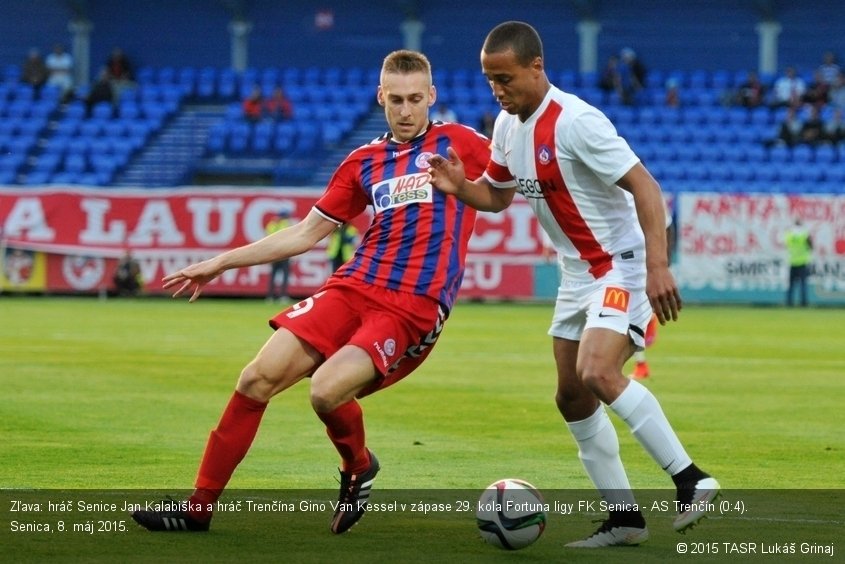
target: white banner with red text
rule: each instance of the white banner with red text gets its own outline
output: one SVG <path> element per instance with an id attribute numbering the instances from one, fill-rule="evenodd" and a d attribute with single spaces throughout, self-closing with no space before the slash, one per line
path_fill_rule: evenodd
<path id="1" fill-rule="evenodd" d="M 710 302 L 784 304 L 789 275 L 789 261 L 784 242 L 785 232 L 798 218 L 810 233 L 813 245 L 813 255 L 809 280 L 810 302 L 818 304 L 845 304 L 845 195 L 824 195 L 685 193 L 676 198 L 678 226 L 678 242 L 676 272 L 684 300 L 691 302 Z"/>

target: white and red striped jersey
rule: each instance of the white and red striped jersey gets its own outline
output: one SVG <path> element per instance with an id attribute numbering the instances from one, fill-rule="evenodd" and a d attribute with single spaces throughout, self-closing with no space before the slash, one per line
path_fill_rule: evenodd
<path id="1" fill-rule="evenodd" d="M 540 106 L 525 123 L 502 110 L 496 120 L 492 138 L 492 155 L 483 176 L 496 188 L 515 188 L 525 196 L 561 257 L 565 276 L 580 279 L 599 279 L 611 269 L 613 255 L 631 252 L 644 257 L 644 239 L 631 195 L 614 184 L 640 160 L 602 112 L 575 96 L 552 86 Z"/>

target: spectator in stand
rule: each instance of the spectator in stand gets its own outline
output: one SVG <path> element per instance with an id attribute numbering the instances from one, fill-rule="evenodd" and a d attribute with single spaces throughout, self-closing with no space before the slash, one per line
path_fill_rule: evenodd
<path id="1" fill-rule="evenodd" d="M 606 93 L 609 94 L 616 92 L 621 94 L 621 79 L 619 69 L 619 59 L 615 56 L 611 55 L 608 59 L 606 64 L 598 80 L 598 87 Z"/>
<path id="2" fill-rule="evenodd" d="M 830 105 L 839 109 L 845 109 L 845 74 L 841 70 L 837 75 L 828 93 L 828 97 Z"/>
<path id="3" fill-rule="evenodd" d="M 109 74 L 106 68 L 102 68 L 95 83 L 94 81 L 89 92 L 85 100 L 87 117 L 91 117 L 94 107 L 101 102 L 107 102 L 113 106 L 115 103 L 115 97 L 112 84 L 109 78 Z"/>
<path id="4" fill-rule="evenodd" d="M 281 86 L 275 86 L 271 95 L 264 104 L 264 108 L 267 115 L 276 120 L 290 120 L 293 116 L 293 106 L 291 102 L 287 97 Z"/>
<path id="5" fill-rule="evenodd" d="M 623 102 L 627 105 L 635 105 L 637 101 L 637 96 L 646 86 L 647 71 L 645 66 L 638 57 L 633 49 L 627 47 L 621 50 L 620 55 L 621 62 L 619 69 L 621 90 Z"/>
<path id="6" fill-rule="evenodd" d="M 242 103 L 242 111 L 244 118 L 249 121 L 256 122 L 260 120 L 263 116 L 264 103 L 263 98 L 263 94 L 260 86 L 256 84 L 252 88 L 249 95 Z"/>
<path id="7" fill-rule="evenodd" d="M 780 126 L 778 136 L 773 143 L 785 144 L 790 147 L 794 146 L 800 141 L 803 124 L 798 115 L 798 106 L 790 106 L 784 119 Z"/>
<path id="8" fill-rule="evenodd" d="M 754 108 L 764 104 L 766 94 L 765 85 L 760 81 L 758 73 L 754 71 L 749 71 L 745 81 L 739 88 L 737 97 L 739 104 L 747 108 Z"/>
<path id="9" fill-rule="evenodd" d="M 22 65 L 21 72 L 21 81 L 31 85 L 37 93 L 48 79 L 49 73 L 45 63 L 38 48 L 31 48 L 26 59 Z"/>
<path id="10" fill-rule="evenodd" d="M 114 94 L 115 100 L 119 101 L 121 93 L 128 88 L 132 88 L 135 86 L 134 75 L 130 61 L 121 48 L 115 46 L 106 62 L 106 68 L 108 79 L 111 83 Z"/>
<path id="11" fill-rule="evenodd" d="M 826 51 L 823 56 L 823 62 L 817 69 L 817 71 L 820 75 L 822 80 L 828 85 L 832 85 L 841 71 L 841 69 L 836 60 L 835 54 L 831 51 Z"/>
<path id="12" fill-rule="evenodd" d="M 824 123 L 820 115 L 820 110 L 818 106 L 813 105 L 808 107 L 810 108 L 810 116 L 805 120 L 801 129 L 801 142 L 815 146 L 824 140 Z"/>
<path id="13" fill-rule="evenodd" d="M 457 122 L 458 118 L 454 111 L 449 108 L 445 103 L 439 103 L 435 111 L 432 113 L 431 118 L 434 121 L 438 121 L 450 123 L 454 123 Z"/>
<path id="14" fill-rule="evenodd" d="M 843 110 L 837 107 L 833 112 L 829 120 L 826 121 L 824 125 L 823 141 L 828 143 L 837 144 L 845 139 L 845 123 L 843 123 Z"/>
<path id="15" fill-rule="evenodd" d="M 793 106 L 801 102 L 806 91 L 806 83 L 797 73 L 794 67 L 787 67 L 783 76 L 782 76 L 775 81 L 773 89 L 774 93 L 773 104 L 776 107 L 782 107 Z"/>
<path id="16" fill-rule="evenodd" d="M 74 85 L 72 73 L 74 65 L 73 57 L 66 52 L 62 44 L 56 44 L 50 54 L 45 58 L 45 62 L 48 72 L 47 84 L 54 85 L 59 88 L 65 101 L 66 101 L 72 96 Z"/>
<path id="17" fill-rule="evenodd" d="M 664 99 L 666 107 L 677 108 L 681 106 L 681 99 L 678 80 L 674 78 L 669 78 L 666 83 L 665 97 Z"/>
<path id="18" fill-rule="evenodd" d="M 830 84 L 825 81 L 822 76 L 821 71 L 818 70 L 814 72 L 813 81 L 808 87 L 803 97 L 804 102 L 814 106 L 820 108 L 827 104 L 830 88 Z"/>

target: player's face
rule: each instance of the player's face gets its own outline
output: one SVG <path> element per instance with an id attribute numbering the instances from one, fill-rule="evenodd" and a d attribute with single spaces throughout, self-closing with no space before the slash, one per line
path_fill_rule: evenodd
<path id="1" fill-rule="evenodd" d="M 482 51 L 481 56 L 482 71 L 487 79 L 495 97 L 502 109 L 511 114 L 518 115 L 523 122 L 539 107 L 545 95 L 547 82 L 543 68 L 543 63 L 540 57 L 535 58 L 528 66 L 521 66 L 513 50 L 509 49 L 503 52 L 489 53 Z"/>
<path id="2" fill-rule="evenodd" d="M 407 74 L 389 73 L 383 74 L 377 95 L 378 101 L 385 109 L 386 118 L 393 136 L 397 141 L 404 142 L 411 140 L 424 131 L 429 122 L 429 108 L 434 104 L 436 96 L 435 91 L 426 73 L 416 72 Z"/>

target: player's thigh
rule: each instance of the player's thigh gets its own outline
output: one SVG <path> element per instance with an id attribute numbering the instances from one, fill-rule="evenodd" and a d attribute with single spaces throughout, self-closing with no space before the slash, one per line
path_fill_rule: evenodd
<path id="1" fill-rule="evenodd" d="M 311 374 L 322 361 L 322 355 L 307 343 L 286 329 L 280 328 L 274 332 L 261 348 L 253 360 L 243 369 L 238 384 L 238 390 L 251 397 L 266 400 Z"/>
<path id="2" fill-rule="evenodd" d="M 355 345 L 346 345 L 341 348 L 321 365 L 313 374 L 311 380 L 311 402 L 317 412 L 327 412 L 355 398 L 361 391 L 374 383 L 380 376 L 375 367 L 369 353 Z"/>

